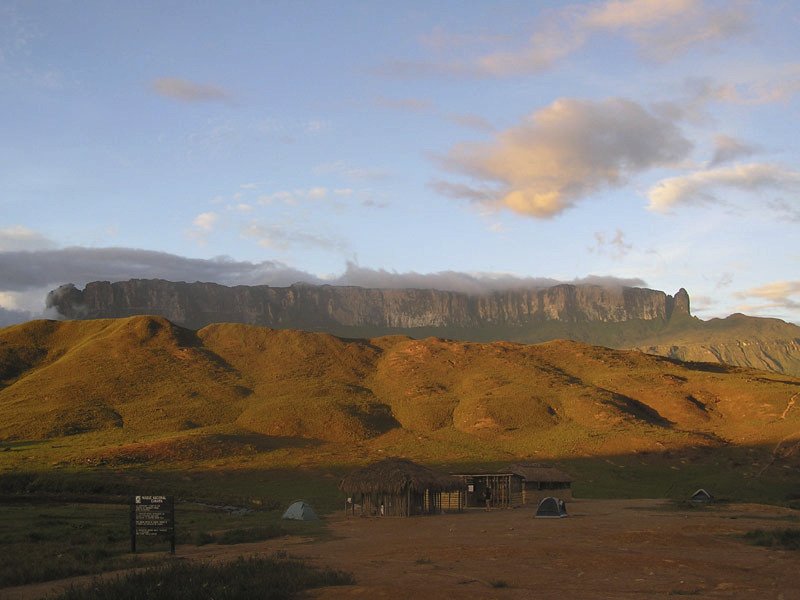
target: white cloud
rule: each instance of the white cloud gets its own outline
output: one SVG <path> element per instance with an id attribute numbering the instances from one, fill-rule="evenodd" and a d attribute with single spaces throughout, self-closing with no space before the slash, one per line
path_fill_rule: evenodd
<path id="1" fill-rule="evenodd" d="M 450 170 L 463 173 L 480 182 L 477 186 L 437 181 L 431 185 L 442 193 L 509 209 L 517 213 L 538 218 L 549 218 L 561 213 L 600 188 L 622 186 L 630 176 L 653 167 L 669 165 L 685 157 L 692 147 L 671 120 L 654 114 L 636 102 L 617 98 L 601 101 L 561 99 L 531 115 L 518 126 L 499 132 L 489 144 L 456 144 L 440 162 Z"/>
<path id="2" fill-rule="evenodd" d="M 183 79 L 170 77 L 166 78 L 160 78 L 151 82 L 151 89 L 158 94 L 165 97 L 184 102 L 227 101 L 231 98 L 229 93 L 225 90 L 214 85 L 197 83 Z"/>
<path id="3" fill-rule="evenodd" d="M 648 191 L 649 207 L 653 211 L 666 213 L 679 206 L 721 202 L 716 192 L 721 188 L 735 189 L 747 191 L 773 190 L 800 191 L 800 172 L 787 169 L 773 164 L 752 163 L 699 171 L 686 175 L 665 179 L 659 182 Z"/>
<path id="4" fill-rule="evenodd" d="M 0 251 L 35 250 L 53 248 L 57 245 L 45 236 L 40 233 L 26 227 L 19 225 L 4 228 L 0 228 Z"/>
<path id="5" fill-rule="evenodd" d="M 210 233 L 214 228 L 219 218 L 219 214 L 212 212 L 205 212 L 196 216 L 193 221 L 193 225 L 199 230 L 205 233 Z"/>

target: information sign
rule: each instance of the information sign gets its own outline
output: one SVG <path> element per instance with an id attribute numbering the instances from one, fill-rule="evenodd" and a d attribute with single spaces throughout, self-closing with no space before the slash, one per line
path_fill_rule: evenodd
<path id="1" fill-rule="evenodd" d="M 170 539 L 171 553 L 175 554 L 174 498 L 170 496 L 146 495 L 138 495 L 131 498 L 130 518 L 131 538 L 131 551 L 135 553 L 137 537 L 157 537 Z"/>

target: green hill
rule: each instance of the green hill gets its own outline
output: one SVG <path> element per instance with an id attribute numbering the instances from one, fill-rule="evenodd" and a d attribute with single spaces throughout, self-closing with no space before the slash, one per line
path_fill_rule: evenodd
<path id="1" fill-rule="evenodd" d="M 684 363 L 668 358 L 565 341 L 528 345 L 504 342 L 480 343 L 389 336 L 367 340 L 342 339 L 330 335 L 235 324 L 213 324 L 196 332 L 178 327 L 161 317 L 135 317 L 117 320 L 35 321 L 0 330 L 0 441 L 72 439 L 71 459 L 116 463 L 188 461 L 212 463 L 235 456 L 269 454 L 276 464 L 361 460 L 387 452 L 431 461 L 502 460 L 515 457 L 562 458 L 729 446 L 779 446 L 788 457 L 800 439 L 799 379 L 768 372 L 706 363 Z"/>

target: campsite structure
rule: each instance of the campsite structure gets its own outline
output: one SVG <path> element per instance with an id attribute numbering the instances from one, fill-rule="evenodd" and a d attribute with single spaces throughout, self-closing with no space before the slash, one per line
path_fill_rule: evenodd
<path id="1" fill-rule="evenodd" d="M 707 491 L 702 488 L 696 491 L 690 498 L 690 502 L 699 504 L 703 504 L 712 503 L 714 500 L 713 496 Z"/>
<path id="2" fill-rule="evenodd" d="M 462 480 L 442 474 L 408 460 L 396 458 L 389 458 L 352 472 L 342 479 L 338 487 L 348 495 L 347 509 L 348 513 L 370 516 L 408 516 L 440 513 L 443 509 L 442 496 L 446 493 L 453 493 L 461 499 L 463 484 Z M 455 507 L 450 506 L 446 508 L 460 510 L 462 506 L 457 502 Z"/>
<path id="3" fill-rule="evenodd" d="M 465 490 L 463 499 L 453 494 L 446 495 L 443 499 L 446 509 L 453 503 L 459 503 L 466 507 L 483 507 L 486 487 L 490 488 L 493 507 L 507 508 L 529 504 L 537 504 L 544 498 L 554 494 L 563 499 L 571 499 L 571 486 L 573 479 L 569 475 L 552 465 L 537 463 L 517 463 L 493 472 L 477 472 L 454 474 L 464 482 Z"/>
<path id="4" fill-rule="evenodd" d="M 306 502 L 301 500 L 297 500 L 291 504 L 283 514 L 282 519 L 295 520 L 302 520 L 306 521 L 319 519 L 312 507 Z"/>
<path id="5" fill-rule="evenodd" d="M 550 496 L 541 500 L 538 506 L 535 514 L 535 518 L 563 518 L 568 516 L 564 500 Z"/>

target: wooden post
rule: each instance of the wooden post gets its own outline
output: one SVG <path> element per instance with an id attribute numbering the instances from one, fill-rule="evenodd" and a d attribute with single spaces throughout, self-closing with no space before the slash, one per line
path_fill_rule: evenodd
<path id="1" fill-rule="evenodd" d="M 130 524 L 131 551 L 131 553 L 136 553 L 136 533 L 135 518 L 136 520 L 135 511 L 135 502 L 134 497 L 130 497 L 130 512 L 129 516 Z"/>

